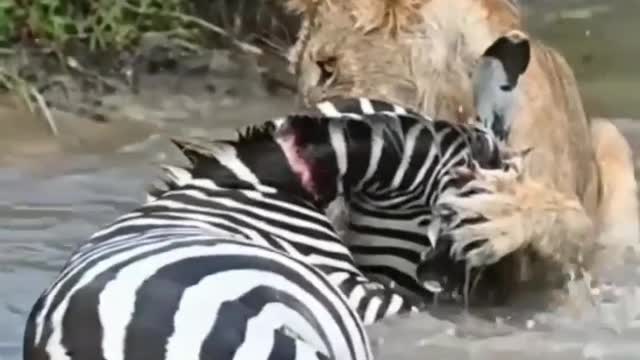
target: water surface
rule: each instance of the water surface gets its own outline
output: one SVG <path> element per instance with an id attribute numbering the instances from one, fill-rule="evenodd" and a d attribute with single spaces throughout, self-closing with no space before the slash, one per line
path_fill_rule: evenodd
<path id="1" fill-rule="evenodd" d="M 14 159 L 0 168 L 0 318 L 0 360 L 20 360 L 23 326 L 27 313 L 38 295 L 50 282 L 73 249 L 99 227 L 137 206 L 143 199 L 143 190 L 156 173 L 153 162 L 172 158 L 168 142 L 156 137 L 89 154 L 63 152 Z M 486 320 L 459 313 L 445 320 L 425 314 L 405 319 L 397 319 L 374 326 L 370 332 L 382 359 L 538 359 L 543 357 L 549 360 L 595 359 L 624 360 L 640 359 L 640 274 L 637 261 L 632 259 L 611 275 L 610 294 L 590 305 L 577 318 L 563 310 L 538 313 L 521 309 L 498 309 L 497 314 Z M 640 32 L 640 1 L 565 1 L 561 7 L 558 1 L 528 1 L 535 4 L 531 11 L 531 27 L 544 38 L 564 51 L 577 74 L 590 111 L 601 116 L 640 118 L 640 103 L 637 91 L 640 87 L 640 71 L 636 70 L 640 53 Z M 234 121 L 251 121 L 284 111 L 282 103 L 291 99 L 280 100 L 240 112 L 213 111 L 218 122 L 176 123 L 170 125 L 182 134 L 207 131 L 219 133 L 222 122 L 227 128 L 232 114 Z M 640 127 L 628 121 L 620 123 L 635 146 L 640 145 Z"/>

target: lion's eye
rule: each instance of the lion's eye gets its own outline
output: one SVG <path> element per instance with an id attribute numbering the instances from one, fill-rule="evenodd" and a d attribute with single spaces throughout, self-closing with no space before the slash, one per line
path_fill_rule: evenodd
<path id="1" fill-rule="evenodd" d="M 321 72 L 319 82 L 322 86 L 332 79 L 335 74 L 336 70 L 337 60 L 334 56 L 323 60 L 317 61 L 317 65 Z"/>

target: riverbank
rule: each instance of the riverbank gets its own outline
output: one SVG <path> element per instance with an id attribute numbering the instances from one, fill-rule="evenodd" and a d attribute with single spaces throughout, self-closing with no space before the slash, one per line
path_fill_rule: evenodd
<path id="1" fill-rule="evenodd" d="M 122 151 L 141 143 L 166 135 L 183 136 L 223 136 L 237 126 L 279 115 L 288 111 L 294 106 L 294 94 L 292 80 L 286 78 L 286 63 L 275 55 L 221 48 L 186 52 L 158 34 L 142 42 L 138 56 L 129 58 L 125 63 L 114 61 L 109 64 L 90 68 L 71 57 L 66 60 L 76 68 L 45 65 L 52 55 L 35 52 L 5 58 L 4 63 L 9 64 L 28 77 L 30 84 L 46 102 L 46 110 L 34 101 L 32 110 L 16 91 L 0 95 L 0 116 L 4 129 L 0 134 L 0 163 L 11 158 L 36 156 L 42 154 Z M 14 65 L 23 57 L 23 66 Z"/>

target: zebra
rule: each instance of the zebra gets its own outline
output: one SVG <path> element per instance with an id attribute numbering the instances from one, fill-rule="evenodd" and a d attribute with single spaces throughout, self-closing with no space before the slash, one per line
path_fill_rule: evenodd
<path id="1" fill-rule="evenodd" d="M 343 359 L 372 360 L 371 348 L 361 320 L 349 305 L 343 294 L 317 269 L 301 260 L 271 248 L 230 236 L 188 227 L 158 228 L 152 230 L 118 235 L 78 254 L 49 291 L 38 300 L 28 320 L 25 336 L 23 360 L 100 359 L 214 359 Z"/>
<path id="2" fill-rule="evenodd" d="M 232 358 L 255 346 L 261 350 L 257 357 L 274 358 L 287 355 L 292 358 L 369 359 L 371 351 L 362 327 L 386 317 L 417 310 L 425 306 L 421 298 L 402 294 L 365 276 L 323 212 L 339 195 L 350 201 L 362 194 L 382 205 L 386 199 L 402 198 L 393 209 L 422 212 L 427 218 L 432 185 L 428 165 L 434 149 L 448 138 L 440 135 L 445 127 L 466 144 L 463 159 L 475 155 L 468 149 L 488 149 L 474 145 L 480 138 L 458 126 L 442 121 L 427 121 L 411 113 L 378 112 L 370 115 L 318 116 L 303 114 L 291 115 L 246 128 L 235 141 L 191 141 L 174 139 L 174 143 L 190 162 L 190 167 L 163 166 L 167 180 L 150 191 L 150 201 L 94 233 L 89 240 L 76 249 L 51 286 L 41 295 L 30 313 L 25 334 L 25 359 L 147 358 L 174 359 L 181 350 L 181 356 Z M 277 309 L 263 315 L 256 307 L 271 305 Z M 446 181 L 455 182 L 453 173 Z M 315 301 L 319 304 L 313 308 L 308 303 Z"/>
<path id="3" fill-rule="evenodd" d="M 369 98 L 330 98 L 315 105 L 308 113 L 337 118 L 344 117 L 358 118 L 380 114 L 391 117 L 408 116 L 421 120 L 432 129 L 432 138 L 425 141 L 422 169 L 424 173 L 417 177 L 421 181 L 413 184 L 422 184 L 391 194 L 378 191 L 355 191 L 349 200 L 340 202 L 333 211 L 346 219 L 332 219 L 335 224 L 342 227 L 343 239 L 352 253 L 357 266 L 368 276 L 390 285 L 398 292 L 428 298 L 436 294 L 443 300 L 456 295 L 464 285 L 465 267 L 449 257 L 447 251 L 451 245 L 447 238 L 440 241 L 441 233 L 434 222 L 440 221 L 441 214 L 434 214 L 439 199 L 449 192 L 456 192 L 464 185 L 455 170 L 475 166 L 485 169 L 502 169 L 507 162 L 504 144 L 496 138 L 494 131 L 483 124 L 459 125 L 421 115 L 415 111 L 390 102 Z M 467 219 L 459 226 L 483 219 Z"/>

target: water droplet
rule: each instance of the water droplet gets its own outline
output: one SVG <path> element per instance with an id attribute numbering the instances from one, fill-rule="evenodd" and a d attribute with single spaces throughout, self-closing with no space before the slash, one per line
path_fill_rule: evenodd
<path id="1" fill-rule="evenodd" d="M 529 330 L 534 328 L 535 326 L 535 321 L 532 319 L 530 319 L 526 321 L 526 328 L 529 329 Z"/>

